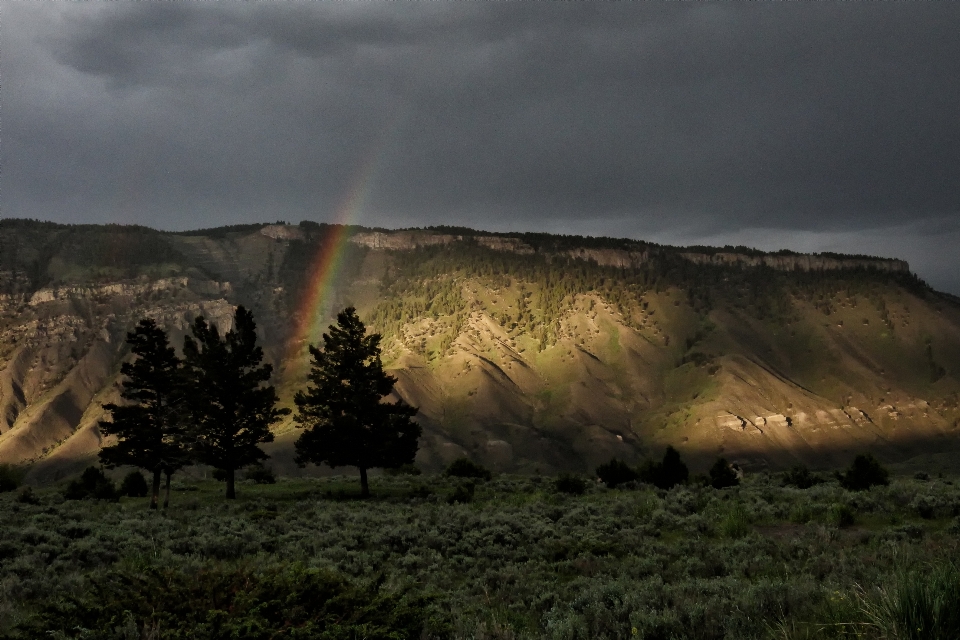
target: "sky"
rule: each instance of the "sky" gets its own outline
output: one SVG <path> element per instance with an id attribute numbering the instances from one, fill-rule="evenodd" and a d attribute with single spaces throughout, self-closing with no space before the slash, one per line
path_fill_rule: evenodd
<path id="1" fill-rule="evenodd" d="M 960 295 L 960 3 L 916 3 L 170 2 L 0 2 L 0 217 L 34 218 L 69 223 L 126 223 L 176 230 L 252 222 L 313 220 L 387 227 L 454 225 L 497 231 L 536 231 L 634 238 L 669 244 L 746 245 L 768 250 L 833 251 L 903 258 L 931 285 Z"/>

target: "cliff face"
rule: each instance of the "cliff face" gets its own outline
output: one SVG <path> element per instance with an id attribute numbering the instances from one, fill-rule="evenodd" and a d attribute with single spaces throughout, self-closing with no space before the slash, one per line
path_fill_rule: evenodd
<path id="1" fill-rule="evenodd" d="M 236 304 L 252 308 L 285 405 L 305 382 L 306 346 L 293 341 L 292 327 L 307 313 L 319 313 L 324 327 L 339 308 L 352 303 L 371 327 L 383 334 L 384 359 L 398 379 L 397 394 L 419 407 L 424 433 L 418 461 L 435 469 L 464 454 L 503 471 L 587 470 L 613 456 L 633 461 L 673 444 L 700 465 L 721 454 L 755 468 L 776 468 L 802 461 L 817 468 L 846 463 L 853 454 L 867 449 L 891 461 L 952 447 L 960 433 L 960 306 L 914 280 L 903 261 L 729 251 L 690 251 L 630 241 L 453 232 L 349 230 L 338 273 L 319 309 L 302 309 L 319 251 L 344 230 L 318 225 L 264 225 L 181 234 L 117 227 L 79 227 L 2 220 L 0 234 L 0 462 L 31 463 L 34 481 L 52 480 L 92 460 L 102 443 L 98 428 L 103 403 L 118 400 L 119 365 L 128 354 L 124 336 L 143 316 L 158 320 L 178 347 L 189 324 L 201 314 L 226 329 Z M 279 428 L 273 464 L 283 472 L 298 473 L 291 461 L 295 428 L 290 422 Z"/>

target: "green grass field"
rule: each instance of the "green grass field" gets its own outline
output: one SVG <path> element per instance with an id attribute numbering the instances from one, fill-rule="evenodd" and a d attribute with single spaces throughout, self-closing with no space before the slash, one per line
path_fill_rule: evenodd
<path id="1" fill-rule="evenodd" d="M 937 638 L 955 622 L 923 612 L 960 610 L 960 578 L 950 561 L 960 557 L 960 486 L 948 478 L 894 478 L 890 485 L 852 494 L 831 481 L 803 490 L 781 486 L 779 476 L 756 475 L 731 490 L 686 485 L 666 492 L 643 486 L 612 490 L 591 482 L 583 496 L 559 493 L 550 477 L 500 476 L 469 489 L 462 481 L 439 476 L 374 476 L 371 500 L 358 500 L 359 484 L 352 478 L 281 480 L 275 485 L 240 484 L 237 501 L 223 500 L 223 484 L 180 477 L 166 512 L 149 512 L 146 499 L 122 498 L 119 502 L 63 500 L 62 488 L 36 489 L 33 505 L 16 491 L 0 494 L 0 637 L 19 638 L 755 638 Z M 449 501 L 456 492 L 465 503 Z"/>

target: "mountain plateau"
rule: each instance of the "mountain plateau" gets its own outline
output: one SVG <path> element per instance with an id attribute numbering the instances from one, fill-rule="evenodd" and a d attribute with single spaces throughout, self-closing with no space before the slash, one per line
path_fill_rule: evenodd
<path id="1" fill-rule="evenodd" d="M 201 314 L 226 329 L 236 304 L 252 309 L 283 403 L 291 407 L 293 394 L 305 384 L 308 342 L 319 342 L 319 332 L 297 332 L 297 326 L 327 326 L 341 307 L 354 305 L 369 328 L 383 334 L 384 363 L 398 379 L 395 393 L 417 406 L 424 431 L 417 463 L 434 470 L 464 455 L 498 470 L 520 472 L 587 471 L 614 456 L 630 461 L 659 456 L 667 443 L 677 447 L 699 469 L 721 455 L 750 469 L 777 469 L 801 462 L 818 469 L 845 465 L 856 452 L 869 451 L 889 462 L 956 450 L 960 437 L 960 300 L 925 286 L 903 261 L 830 254 L 765 253 L 741 247 L 670 247 L 632 240 L 482 232 L 457 228 L 386 230 L 309 223 L 248 225 L 178 233 L 123 226 L 70 225 L 3 219 L 0 223 L 0 462 L 30 465 L 28 481 L 53 481 L 92 461 L 103 442 L 98 426 L 104 403 L 117 401 L 126 334 L 141 317 L 157 319 L 178 347 L 192 319 Z M 279 472 L 296 474 L 291 445 L 299 430 L 288 420 L 268 449 Z M 323 284 L 319 305 L 306 304 Z"/>

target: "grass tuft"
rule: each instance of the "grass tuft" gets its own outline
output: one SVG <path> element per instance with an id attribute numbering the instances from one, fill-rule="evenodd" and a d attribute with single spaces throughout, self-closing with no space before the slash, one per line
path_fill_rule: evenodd
<path id="1" fill-rule="evenodd" d="M 871 623 L 878 630 L 881 637 L 893 640 L 955 640 L 960 637 L 960 569 L 954 564 L 943 564 L 924 571 L 907 571 L 899 573 L 896 583 L 892 589 L 877 587 L 874 599 L 866 593 L 861 593 L 861 608 Z"/>

